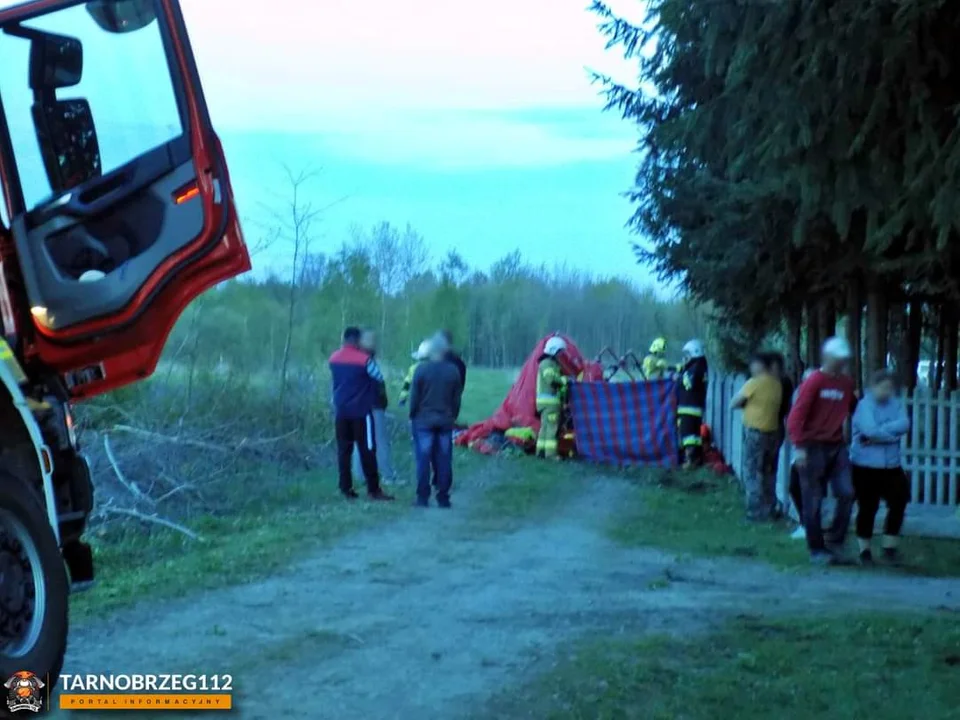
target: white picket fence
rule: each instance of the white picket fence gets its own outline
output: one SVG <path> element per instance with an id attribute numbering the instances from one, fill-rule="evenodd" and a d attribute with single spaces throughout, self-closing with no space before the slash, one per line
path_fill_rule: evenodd
<path id="1" fill-rule="evenodd" d="M 960 392 L 946 393 L 919 387 L 912 395 L 904 393 L 903 399 L 906 404 L 911 423 L 910 433 L 903 441 L 904 467 L 910 477 L 912 489 L 912 504 L 952 512 L 958 504 L 958 486 L 960 475 Z M 731 408 L 732 399 L 746 380 L 744 376 L 711 374 L 708 387 L 707 421 L 713 431 L 714 441 L 739 477 L 742 471 L 742 413 Z M 791 450 L 787 442 L 781 453 L 778 474 L 778 497 L 789 507 L 788 491 Z"/>

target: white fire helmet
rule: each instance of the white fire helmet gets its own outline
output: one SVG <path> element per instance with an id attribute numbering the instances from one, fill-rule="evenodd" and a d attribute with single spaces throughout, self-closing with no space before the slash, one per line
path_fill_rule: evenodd
<path id="1" fill-rule="evenodd" d="M 560 336 L 554 336 L 548 339 L 544 347 L 544 354 L 550 356 L 555 356 L 567 349 L 567 344 Z"/>
<path id="2" fill-rule="evenodd" d="M 423 360 L 428 359 L 431 353 L 433 345 L 429 340 L 425 340 L 420 343 L 417 350 L 412 355 L 413 360 Z"/>
<path id="3" fill-rule="evenodd" d="M 690 340 L 683 346 L 682 351 L 684 358 L 688 359 L 697 358 L 701 358 L 705 356 L 705 351 L 702 342 L 697 339 Z"/>

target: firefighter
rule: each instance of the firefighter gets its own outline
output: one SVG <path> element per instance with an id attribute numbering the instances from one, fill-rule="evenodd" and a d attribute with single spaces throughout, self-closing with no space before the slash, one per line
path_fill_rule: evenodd
<path id="1" fill-rule="evenodd" d="M 553 336 L 546 341 L 543 353 L 538 362 L 536 397 L 536 410 L 541 422 L 536 448 L 537 456 L 558 460 L 558 435 L 560 428 L 560 413 L 567 382 L 557 357 L 568 348 L 565 342 L 560 336 Z"/>
<path id="2" fill-rule="evenodd" d="M 642 363 L 642 372 L 646 380 L 660 380 L 666 377 L 668 369 L 668 364 L 664 356 L 666 349 L 666 339 L 662 337 L 657 337 L 652 343 L 647 354 Z"/>
<path id="3" fill-rule="evenodd" d="M 417 350 L 411 356 L 414 362 L 409 368 L 403 382 L 398 398 L 399 406 L 405 406 L 408 400 L 415 371 L 420 364 L 426 361 L 429 357 L 432 346 L 430 340 L 424 340 L 420 344 Z"/>
<path id="4" fill-rule="evenodd" d="M 708 368 L 702 341 L 693 339 L 687 342 L 683 347 L 683 362 L 677 387 L 677 399 L 678 431 L 683 467 L 689 469 L 701 465 L 703 461 L 703 443 L 701 432 L 706 403 Z"/>

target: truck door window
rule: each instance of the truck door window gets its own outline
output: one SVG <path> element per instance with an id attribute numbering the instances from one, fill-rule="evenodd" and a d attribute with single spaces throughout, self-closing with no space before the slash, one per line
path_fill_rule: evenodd
<path id="1" fill-rule="evenodd" d="M 184 123 L 167 61 L 167 54 L 160 24 L 156 22 L 129 33 L 112 33 L 102 30 L 81 3 L 25 22 L 22 27 L 76 38 L 82 43 L 82 75 L 78 85 L 57 90 L 57 99 L 84 98 L 89 104 L 95 125 L 101 158 L 101 174 L 106 175 L 150 151 L 184 135 Z M 23 190 L 25 208 L 28 212 L 48 202 L 54 194 L 48 180 L 31 113 L 34 100 L 29 84 L 30 40 L 4 33 L 0 38 L 0 92 Z"/>

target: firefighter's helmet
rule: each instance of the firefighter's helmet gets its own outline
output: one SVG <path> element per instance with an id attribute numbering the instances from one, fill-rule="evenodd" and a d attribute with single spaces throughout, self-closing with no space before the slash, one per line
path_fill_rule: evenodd
<path id="1" fill-rule="evenodd" d="M 417 350 L 412 355 L 413 360 L 424 360 L 428 359 L 431 353 L 433 346 L 432 342 L 429 340 L 425 340 L 420 343 Z"/>
<path id="2" fill-rule="evenodd" d="M 544 348 L 544 353 L 545 355 L 554 357 L 567 349 L 567 345 L 563 338 L 557 336 L 553 336 L 546 341 Z"/>
<path id="3" fill-rule="evenodd" d="M 685 359 L 701 358 L 705 356 L 705 353 L 703 345 L 701 341 L 696 339 L 692 339 L 683 346 L 682 352 Z"/>
<path id="4" fill-rule="evenodd" d="M 652 343 L 649 350 L 650 353 L 661 354 L 665 352 L 667 343 L 665 337 L 657 337 Z"/>

